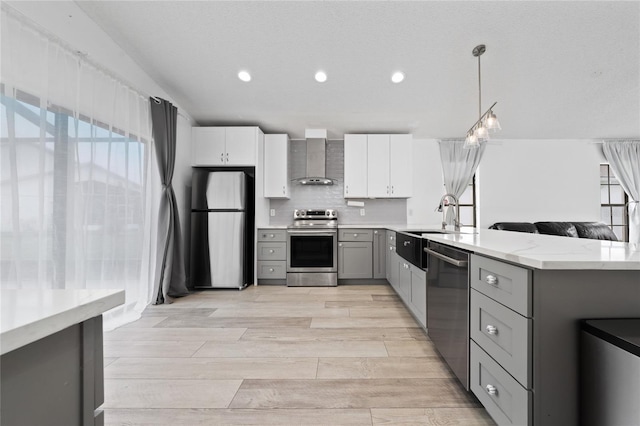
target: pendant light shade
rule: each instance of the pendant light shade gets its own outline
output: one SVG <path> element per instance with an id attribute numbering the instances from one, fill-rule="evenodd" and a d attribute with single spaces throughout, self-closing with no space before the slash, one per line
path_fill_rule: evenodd
<path id="1" fill-rule="evenodd" d="M 479 118 L 468 131 L 465 140 L 465 147 L 472 148 L 479 146 L 479 143 L 489 140 L 489 130 L 495 132 L 502 129 L 495 114 L 493 111 L 493 107 L 498 103 L 494 102 L 484 114 L 482 114 L 481 89 L 481 69 L 480 56 L 486 52 L 486 45 L 477 45 L 472 52 L 473 56 L 478 58 L 478 71 L 479 99 L 478 108 Z"/>

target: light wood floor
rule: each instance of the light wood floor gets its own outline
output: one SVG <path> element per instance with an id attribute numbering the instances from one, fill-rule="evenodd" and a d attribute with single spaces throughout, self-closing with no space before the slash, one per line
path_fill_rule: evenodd
<path id="1" fill-rule="evenodd" d="M 216 290 L 200 292 L 178 300 L 171 305 L 149 306 L 138 321 L 105 334 L 105 420 L 108 425 L 379 425 L 495 425 L 477 401 L 463 389 L 437 354 L 432 344 L 390 288 L 384 285 L 352 285 L 329 288 L 269 286 L 250 287 L 244 290 Z"/>

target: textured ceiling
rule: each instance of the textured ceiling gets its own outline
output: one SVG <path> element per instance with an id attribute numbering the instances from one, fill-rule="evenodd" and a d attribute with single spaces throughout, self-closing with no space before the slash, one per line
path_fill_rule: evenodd
<path id="1" fill-rule="evenodd" d="M 422 138 L 462 137 L 478 116 L 477 59 L 470 54 L 475 44 L 486 43 L 487 51 L 482 58 L 483 110 L 494 102 L 504 130 L 497 135 L 500 139 L 593 138 L 640 137 L 640 3 L 616 1 L 558 2 L 525 1 L 509 2 L 461 1 L 367 2 L 301 1 L 297 2 L 195 1 L 77 1 L 78 5 L 201 125 L 258 124 L 266 133 L 287 132 L 294 138 L 303 137 L 305 128 L 327 128 L 330 137 L 339 138 L 346 132 L 411 132 Z M 390 83 L 390 74 L 401 69 L 407 76 L 402 84 Z M 236 76 L 240 69 L 250 70 L 254 80 L 243 84 Z M 328 81 L 320 85 L 312 78 L 318 68 L 327 71 Z"/>

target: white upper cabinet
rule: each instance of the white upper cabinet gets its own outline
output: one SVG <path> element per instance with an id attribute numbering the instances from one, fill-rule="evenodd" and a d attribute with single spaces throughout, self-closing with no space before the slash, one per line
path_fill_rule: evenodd
<path id="1" fill-rule="evenodd" d="M 407 198 L 412 196 L 412 134 L 398 134 L 390 135 L 384 134 L 354 135 L 346 134 L 345 139 L 345 160 L 344 164 L 345 184 L 345 198 Z M 361 182 L 364 175 L 364 181 L 358 187 L 357 183 Z M 357 193 L 353 188 L 358 188 Z"/>
<path id="2" fill-rule="evenodd" d="M 256 162 L 258 143 L 258 139 L 260 131 L 258 127 L 193 127 L 192 130 L 192 164 L 195 166 L 255 166 Z"/>
<path id="3" fill-rule="evenodd" d="M 391 189 L 389 179 L 389 170 L 390 166 L 389 159 L 389 135 L 384 135 L 377 134 L 373 135 L 368 135 L 368 170 L 367 174 L 368 178 L 368 197 L 377 198 L 385 198 L 391 196 Z"/>
<path id="4" fill-rule="evenodd" d="M 367 198 L 367 135 L 361 134 L 346 134 L 344 138 L 344 198 Z"/>
<path id="5" fill-rule="evenodd" d="M 398 198 L 408 198 L 412 196 L 412 192 L 413 170 L 412 166 L 413 162 L 413 154 L 412 150 L 413 144 L 412 134 L 395 134 L 390 136 L 389 148 L 389 178 L 391 197 Z"/>
<path id="6" fill-rule="evenodd" d="M 267 198 L 289 198 L 289 194 L 290 182 L 288 170 L 288 159 L 290 140 L 288 134 L 267 134 L 264 138 L 264 196 Z"/>

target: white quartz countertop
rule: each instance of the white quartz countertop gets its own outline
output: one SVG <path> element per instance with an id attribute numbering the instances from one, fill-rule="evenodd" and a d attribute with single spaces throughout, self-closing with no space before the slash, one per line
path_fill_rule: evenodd
<path id="1" fill-rule="evenodd" d="M 564 270 L 578 269 L 583 270 L 640 270 L 640 245 L 629 243 L 526 233 L 507 231 L 483 229 L 476 229 L 477 233 L 423 234 L 423 238 L 496 258 L 539 269 Z M 640 285 L 640 271 L 637 278 Z"/>
<path id="2" fill-rule="evenodd" d="M 125 299 L 125 290 L 117 290 L 53 289 L 49 290 L 27 289 L 2 289 L 0 293 L 0 354 L 4 354 L 62 330 L 68 327 L 99 315 L 108 310 L 124 303 Z"/>

